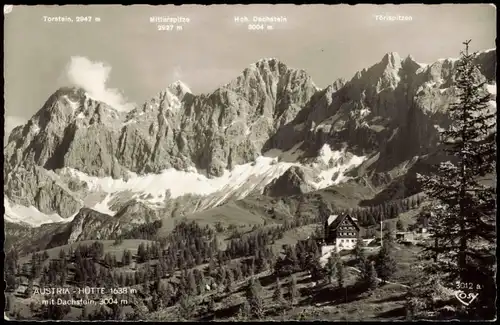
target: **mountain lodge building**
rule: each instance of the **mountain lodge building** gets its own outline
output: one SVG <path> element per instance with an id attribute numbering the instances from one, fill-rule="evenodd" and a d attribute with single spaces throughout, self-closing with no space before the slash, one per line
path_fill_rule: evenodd
<path id="1" fill-rule="evenodd" d="M 344 214 L 340 215 L 330 215 L 325 222 L 325 236 L 324 238 L 326 246 L 335 246 L 337 251 L 338 252 L 342 250 L 352 250 L 356 245 L 357 240 L 360 229 L 357 222 L 357 219 L 352 217 L 348 214 Z"/>

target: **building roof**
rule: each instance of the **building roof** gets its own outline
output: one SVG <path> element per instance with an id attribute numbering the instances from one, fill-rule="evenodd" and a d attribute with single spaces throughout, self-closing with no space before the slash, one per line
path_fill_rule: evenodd
<path id="1" fill-rule="evenodd" d="M 333 221 L 334 222 L 338 217 L 338 215 L 331 215 L 328 217 L 327 224 L 330 225 L 331 225 Z"/>
<path id="2" fill-rule="evenodd" d="M 344 214 L 342 215 L 330 215 L 327 221 L 327 225 L 334 230 L 336 230 L 338 227 L 346 217 L 350 219 L 359 231 L 359 227 L 357 223 L 357 219 L 353 218 L 348 214 Z"/>

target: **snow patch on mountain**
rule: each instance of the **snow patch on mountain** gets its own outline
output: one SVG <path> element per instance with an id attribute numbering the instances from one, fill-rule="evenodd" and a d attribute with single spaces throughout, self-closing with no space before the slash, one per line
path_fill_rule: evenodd
<path id="1" fill-rule="evenodd" d="M 40 131 L 41 130 L 39 126 L 35 123 L 31 125 L 30 131 L 32 135 L 37 135 Z"/>
<path id="2" fill-rule="evenodd" d="M 103 200 L 93 207 L 96 211 L 112 215 L 117 213 L 109 209 L 109 203 L 114 194 L 125 191 L 149 196 L 147 203 L 159 203 L 165 200 L 167 191 L 170 192 L 170 198 L 175 198 L 189 194 L 205 196 L 217 193 L 221 195 L 218 201 L 222 202 L 225 198 L 236 194 L 240 198 L 255 190 L 262 190 L 264 186 L 283 173 L 294 164 L 283 162 L 279 164 L 275 158 L 260 156 L 254 162 L 236 166 L 231 171 L 226 170 L 221 177 L 209 178 L 193 170 L 181 171 L 174 169 L 168 169 L 159 174 L 138 175 L 130 171 L 128 180 L 105 177 L 101 178 L 88 175 L 80 171 L 69 168 L 64 168 L 61 173 L 69 175 L 86 183 L 90 191 L 101 191 L 109 194 Z M 248 184 L 248 188 L 241 191 Z"/>
<path id="3" fill-rule="evenodd" d="M 28 207 L 16 204 L 12 202 L 6 198 L 4 198 L 4 206 L 5 210 L 4 215 L 4 219 L 10 222 L 17 223 L 22 223 L 27 224 L 31 226 L 39 226 L 43 224 L 49 223 L 62 222 L 68 222 L 72 220 L 74 216 L 66 219 L 63 218 L 57 214 L 46 214 L 40 211 L 36 208 L 32 206 Z"/>
<path id="4" fill-rule="evenodd" d="M 360 117 L 363 118 L 364 118 L 370 114 L 371 112 L 368 108 L 364 108 L 360 110 Z"/>
<path id="5" fill-rule="evenodd" d="M 496 112 L 497 104 L 496 102 L 497 86 L 496 84 L 487 84 L 486 86 L 487 90 L 494 98 L 489 101 L 488 103 L 491 111 L 489 112 Z"/>
<path id="6" fill-rule="evenodd" d="M 445 130 L 445 129 L 436 124 L 435 123 L 434 128 L 439 132 L 444 132 Z"/>
<path id="7" fill-rule="evenodd" d="M 340 151 L 332 151 L 329 145 L 328 144 L 324 144 L 320 150 L 319 153 L 318 160 L 320 160 L 327 164 L 333 159 L 334 160 L 338 160 L 341 156 L 342 152 Z"/>
<path id="8" fill-rule="evenodd" d="M 71 101 L 67 95 L 63 95 L 62 97 L 69 105 L 74 112 L 79 106 L 80 106 L 78 102 L 73 102 L 72 99 Z"/>
<path id="9" fill-rule="evenodd" d="M 495 84 L 488 84 L 486 85 L 487 89 L 487 90 L 490 94 L 495 95 L 496 95 L 497 91 L 496 92 L 497 88 L 497 85 Z"/>
<path id="10" fill-rule="evenodd" d="M 92 207 L 92 209 L 97 211 L 101 213 L 107 214 L 113 216 L 116 214 L 116 211 L 112 211 L 109 207 L 112 196 L 108 194 L 103 200 Z"/>
<path id="11" fill-rule="evenodd" d="M 328 144 L 325 144 L 321 149 L 316 164 L 313 164 L 313 168 L 320 170 L 317 180 L 310 183 L 316 189 L 324 188 L 347 181 L 349 177 L 345 175 L 347 171 L 362 164 L 366 158 L 365 156 L 358 156 L 347 152 L 345 148 L 341 150 L 332 150 Z M 327 169 L 323 168 L 322 164 L 328 164 Z"/>
<path id="12" fill-rule="evenodd" d="M 166 95 L 166 99 L 168 104 L 167 109 L 172 110 L 170 111 L 175 111 L 181 108 L 182 105 L 181 102 L 177 96 L 173 94 L 168 90 L 167 89 Z"/>

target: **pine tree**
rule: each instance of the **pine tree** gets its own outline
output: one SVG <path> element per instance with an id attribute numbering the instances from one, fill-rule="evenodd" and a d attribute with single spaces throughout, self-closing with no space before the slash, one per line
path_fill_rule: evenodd
<path id="1" fill-rule="evenodd" d="M 336 253 L 330 255 L 325 266 L 325 275 L 327 279 L 329 284 L 332 284 L 334 280 L 337 273 L 337 265 L 340 258 Z"/>
<path id="2" fill-rule="evenodd" d="M 246 293 L 246 299 L 250 307 L 250 312 L 252 317 L 259 319 L 263 317 L 264 313 L 264 309 L 263 290 L 259 280 L 251 278 L 247 286 Z"/>
<path id="3" fill-rule="evenodd" d="M 187 284 L 189 292 L 192 295 L 197 295 L 198 293 L 198 286 L 196 280 L 192 271 L 191 270 L 188 274 L 187 281 L 188 282 Z"/>
<path id="4" fill-rule="evenodd" d="M 403 224 L 401 220 L 401 219 L 398 218 L 397 222 L 396 223 L 396 229 L 399 231 L 405 231 L 404 225 Z"/>
<path id="5" fill-rule="evenodd" d="M 24 293 L 26 298 L 30 298 L 33 293 L 33 280 L 31 279 L 29 279 L 28 284 L 26 288 Z"/>
<path id="6" fill-rule="evenodd" d="M 337 267 L 337 279 L 338 287 L 340 288 L 344 288 L 345 276 L 345 269 L 342 261 L 340 260 L 339 260 L 336 269 Z"/>
<path id="7" fill-rule="evenodd" d="M 496 129 L 496 112 L 488 111 L 488 103 L 492 97 L 484 90 L 485 81 L 474 62 L 475 54 L 469 54 L 469 41 L 464 42 L 465 48 L 457 65 L 455 81 L 459 100 L 448 108 L 452 125 L 440 132 L 442 148 L 447 155 L 446 162 L 441 163 L 433 174 L 429 176 L 418 175 L 427 196 L 433 198 L 431 226 L 430 232 L 435 241 L 427 246 L 424 251 L 424 257 L 437 260 L 426 271 L 430 274 L 435 274 L 441 277 L 444 285 L 451 287 L 458 281 L 477 284 L 485 289 L 494 287 L 495 247 L 496 235 L 495 226 L 496 216 L 495 187 L 482 183 L 480 179 L 495 173 L 496 145 L 495 141 Z M 479 295 L 474 308 L 468 308 L 472 312 L 477 311 L 484 314 L 495 313 L 495 298 L 483 290 Z"/>
<path id="8" fill-rule="evenodd" d="M 395 235 L 393 230 L 391 229 L 389 229 L 384 233 L 383 238 L 383 246 L 387 246 L 386 247 L 389 251 L 393 250 L 396 245 L 395 240 Z"/>
<path id="9" fill-rule="evenodd" d="M 373 263 L 371 262 L 370 262 L 366 264 L 367 266 L 367 271 L 366 284 L 369 290 L 374 290 L 377 286 L 377 275 L 376 270 Z"/>
<path id="10" fill-rule="evenodd" d="M 232 269 L 228 268 L 226 272 L 225 289 L 226 292 L 228 293 L 232 292 L 234 284 L 234 273 Z"/>
<path id="11" fill-rule="evenodd" d="M 311 280 L 316 282 L 324 278 L 324 271 L 319 261 L 319 258 L 311 255 L 309 261 L 308 259 L 307 268 L 311 276 Z"/>
<path id="12" fill-rule="evenodd" d="M 273 300 L 280 308 L 286 304 L 286 302 L 283 295 L 283 292 L 281 284 L 279 278 L 277 278 L 276 281 L 276 287 L 273 293 Z"/>
<path id="13" fill-rule="evenodd" d="M 364 257 L 362 261 L 360 266 L 361 272 L 358 279 L 360 285 L 370 291 L 376 288 L 377 284 L 377 277 L 376 270 L 374 266 L 373 262 Z"/>
<path id="14" fill-rule="evenodd" d="M 122 256 L 122 264 L 125 265 L 125 266 L 130 264 L 132 260 L 132 254 L 129 249 L 125 249 Z"/>
<path id="15" fill-rule="evenodd" d="M 378 275 L 384 283 L 385 283 L 396 270 L 397 266 L 396 261 L 389 251 L 388 246 L 384 244 L 377 255 L 375 262 L 375 267 Z"/>
<path id="16" fill-rule="evenodd" d="M 179 304 L 179 311 L 180 315 L 183 319 L 188 320 L 192 317 L 194 312 L 194 308 L 196 305 L 192 296 L 185 294 L 183 294 L 180 299 Z"/>
<path id="17" fill-rule="evenodd" d="M 295 304 L 300 296 L 300 293 L 297 286 L 297 281 L 295 275 L 292 275 L 291 281 L 289 283 L 289 294 L 290 302 L 293 306 Z"/>
<path id="18" fill-rule="evenodd" d="M 363 239 L 362 240 L 361 235 L 359 231 L 358 233 L 354 250 L 352 251 L 357 263 L 359 263 L 363 260 L 364 256 L 364 247 L 365 247 Z"/>
<path id="19" fill-rule="evenodd" d="M 248 300 L 245 300 L 240 306 L 238 313 L 238 317 L 236 317 L 240 320 L 245 320 L 251 317 L 251 307 Z"/>
<path id="20" fill-rule="evenodd" d="M 215 301 L 213 296 L 214 295 L 210 296 L 207 307 L 207 312 L 213 315 L 214 315 L 216 310 Z"/>

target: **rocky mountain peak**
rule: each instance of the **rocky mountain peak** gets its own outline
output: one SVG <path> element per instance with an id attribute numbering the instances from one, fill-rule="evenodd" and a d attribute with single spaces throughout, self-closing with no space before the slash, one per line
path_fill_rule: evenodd
<path id="1" fill-rule="evenodd" d="M 385 54 L 381 62 L 389 68 L 396 69 L 396 70 L 400 68 L 401 68 L 401 58 L 397 52 L 390 52 Z"/>
<path id="2" fill-rule="evenodd" d="M 344 78 L 340 78 L 336 80 L 335 80 L 329 87 L 331 86 L 333 91 L 337 91 L 343 87 L 344 87 L 347 82 Z"/>
<path id="3" fill-rule="evenodd" d="M 276 58 L 264 58 L 266 59 L 261 59 L 254 63 L 249 66 L 244 72 L 244 76 L 250 76 L 255 75 L 255 73 L 266 76 L 271 75 L 277 77 L 288 73 L 292 70 L 296 70 L 288 67 L 288 65 L 281 61 Z"/>
<path id="4" fill-rule="evenodd" d="M 416 71 L 425 67 L 425 65 L 418 63 L 412 55 L 409 55 L 401 61 L 401 67 L 405 72 L 406 75 L 415 75 Z"/>
<path id="5" fill-rule="evenodd" d="M 168 86 L 167 88 L 169 91 L 180 99 L 181 99 L 185 96 L 184 95 L 188 93 L 192 93 L 190 89 L 186 84 L 179 80 L 177 80 Z"/>
<path id="6" fill-rule="evenodd" d="M 54 116 L 57 117 L 62 118 L 73 114 L 80 104 L 85 97 L 85 92 L 82 88 L 72 87 L 62 87 L 55 91 L 48 99 L 42 107 L 35 115 L 49 119 Z"/>

